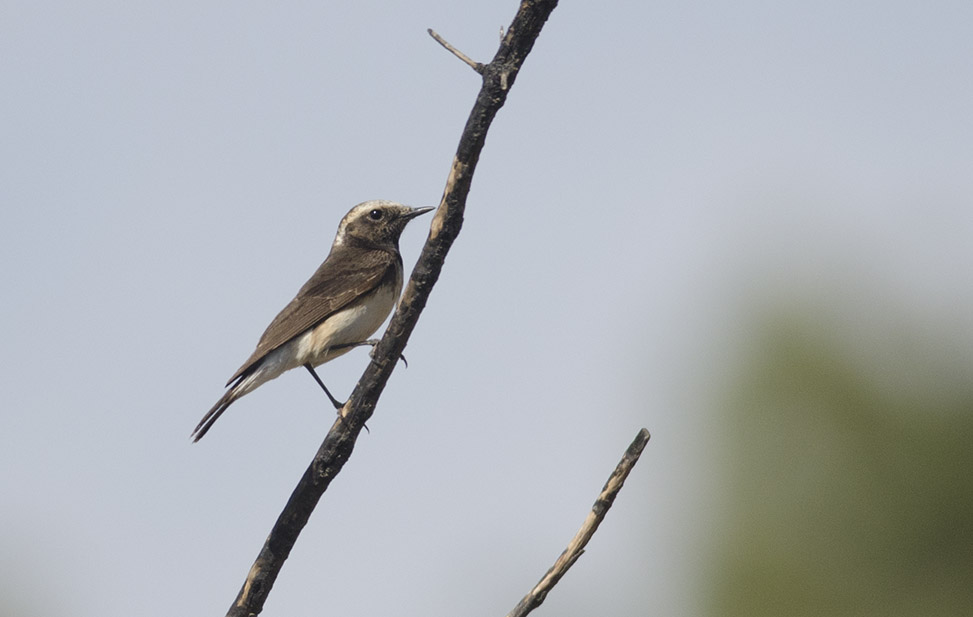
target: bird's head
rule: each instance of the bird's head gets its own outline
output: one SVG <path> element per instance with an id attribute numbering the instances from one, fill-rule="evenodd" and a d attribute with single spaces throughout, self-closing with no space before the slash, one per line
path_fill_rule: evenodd
<path id="1" fill-rule="evenodd" d="M 414 208 L 386 200 L 373 200 L 361 203 L 353 207 L 343 218 L 339 225 L 333 246 L 352 245 L 386 249 L 397 249 L 399 238 L 405 227 L 410 220 L 435 208 L 429 207 Z"/>

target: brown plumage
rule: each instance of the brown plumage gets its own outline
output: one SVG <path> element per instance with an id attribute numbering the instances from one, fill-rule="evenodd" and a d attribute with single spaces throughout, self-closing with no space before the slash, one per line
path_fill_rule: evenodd
<path id="1" fill-rule="evenodd" d="M 275 318 L 262 335 L 254 352 L 226 383 L 229 388 L 198 424 L 192 435 L 195 442 L 205 435 L 212 425 L 235 400 L 288 370 L 301 366 L 315 367 L 347 352 L 352 344 L 363 342 L 383 323 L 398 299 L 402 284 L 402 263 L 397 241 L 408 221 L 433 208 L 413 208 L 386 201 L 369 201 L 356 206 L 342 219 L 330 254 L 293 299 Z"/>

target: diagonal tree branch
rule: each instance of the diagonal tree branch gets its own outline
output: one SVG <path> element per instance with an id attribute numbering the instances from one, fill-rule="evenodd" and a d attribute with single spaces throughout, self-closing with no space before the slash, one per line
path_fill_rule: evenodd
<path id="1" fill-rule="evenodd" d="M 544 576 L 506 617 L 523 617 L 542 604 L 549 592 L 583 553 L 586 545 L 595 532 L 607 513 L 650 438 L 649 431 L 644 428 L 639 431 L 606 483 L 580 529 L 553 565 Z"/>
<path id="2" fill-rule="evenodd" d="M 357 438 L 366 421 L 372 416 L 378 400 L 415 326 L 441 270 L 447 253 L 461 229 L 466 201 L 475 168 L 489 128 L 496 114 L 503 105 L 520 69 L 548 17 L 557 4 L 557 0 L 523 0 L 491 63 L 482 66 L 482 86 L 460 139 L 439 207 L 431 224 L 430 233 L 389 326 L 373 353 L 373 357 L 353 392 L 288 501 L 265 542 L 227 616 L 231 617 L 252 616 L 260 613 L 283 564 L 323 493 L 351 455 Z"/>

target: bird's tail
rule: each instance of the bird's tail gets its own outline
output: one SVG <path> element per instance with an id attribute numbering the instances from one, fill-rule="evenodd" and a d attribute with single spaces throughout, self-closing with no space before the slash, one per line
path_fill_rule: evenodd
<path id="1" fill-rule="evenodd" d="M 197 442 L 208 432 L 211 427 L 227 408 L 236 400 L 251 390 L 250 386 L 252 380 L 245 376 L 241 376 L 237 383 L 230 387 L 217 402 L 203 417 L 191 435 L 193 442 Z"/>

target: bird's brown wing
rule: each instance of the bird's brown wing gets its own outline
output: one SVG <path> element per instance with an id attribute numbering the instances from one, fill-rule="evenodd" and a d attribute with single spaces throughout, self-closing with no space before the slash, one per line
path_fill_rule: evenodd
<path id="1" fill-rule="evenodd" d="M 386 251 L 340 246 L 334 248 L 326 259 L 293 299 L 274 319 L 263 334 L 253 354 L 228 381 L 229 385 L 259 363 L 266 355 L 319 323 L 354 300 L 379 286 L 386 278 L 395 276 L 395 267 L 400 258 L 396 255 Z"/>

